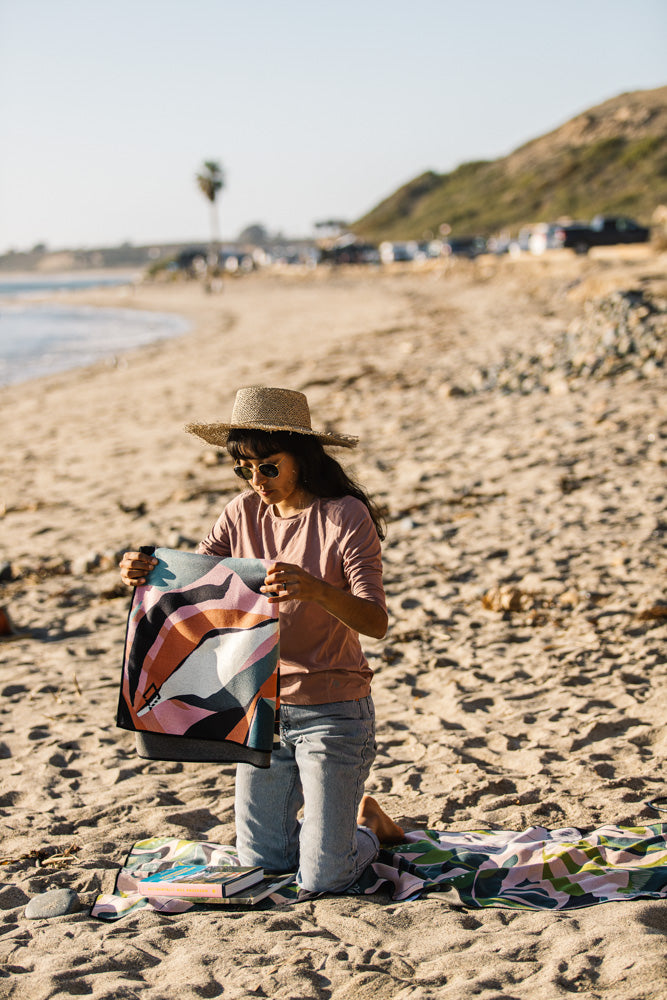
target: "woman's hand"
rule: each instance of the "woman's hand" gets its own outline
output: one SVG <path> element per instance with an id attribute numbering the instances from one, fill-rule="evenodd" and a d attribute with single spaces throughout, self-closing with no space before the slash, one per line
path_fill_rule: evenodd
<path id="1" fill-rule="evenodd" d="M 316 602 L 329 613 L 355 632 L 375 638 L 383 638 L 386 632 L 388 620 L 386 611 L 382 606 L 371 601 L 329 584 L 313 576 L 296 565 L 284 563 L 275 563 L 269 567 L 261 592 L 265 594 L 269 603 L 278 604 L 292 600 Z"/>
<path id="2" fill-rule="evenodd" d="M 119 564 L 121 579 L 126 586 L 135 587 L 145 584 L 148 575 L 153 568 L 157 565 L 158 561 L 155 557 L 139 552 L 125 552 Z"/>
<path id="3" fill-rule="evenodd" d="M 291 600 L 308 601 L 316 601 L 321 597 L 324 582 L 316 578 L 298 566 L 281 562 L 275 563 L 269 567 L 261 592 L 267 595 L 268 603 L 275 604 Z"/>

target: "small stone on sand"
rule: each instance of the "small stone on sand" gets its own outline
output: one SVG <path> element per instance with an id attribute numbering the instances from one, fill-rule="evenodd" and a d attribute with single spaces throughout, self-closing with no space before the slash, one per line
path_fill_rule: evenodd
<path id="1" fill-rule="evenodd" d="M 46 919 L 75 912 L 80 908 L 78 894 L 71 889 L 62 888 L 49 890 L 32 898 L 25 908 L 25 916 L 29 919 Z"/>

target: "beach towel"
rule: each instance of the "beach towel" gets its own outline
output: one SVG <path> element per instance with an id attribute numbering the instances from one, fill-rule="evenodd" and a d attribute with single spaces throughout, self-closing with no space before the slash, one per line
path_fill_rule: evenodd
<path id="1" fill-rule="evenodd" d="M 500 907 L 528 910 L 572 910 L 606 902 L 667 897 L 667 823 L 635 827 L 604 826 L 587 833 L 572 828 L 553 831 L 534 826 L 522 832 L 476 830 L 465 832 L 418 830 L 406 834 L 405 843 L 383 850 L 347 894 L 365 895 L 388 890 L 393 900 L 414 900 L 430 893 L 453 891 L 452 902 L 471 908 Z M 114 893 L 97 896 L 90 915 L 110 922 L 145 907 L 171 913 L 208 908 L 184 899 L 148 898 L 137 892 L 137 881 L 147 873 L 181 863 L 239 864 L 233 847 L 171 838 L 155 838 L 135 843 L 117 877 Z M 289 885 L 266 899 L 265 907 L 299 902 L 297 886 Z"/>
<path id="2" fill-rule="evenodd" d="M 165 760 L 194 761 L 241 761 L 268 768 L 273 744 L 278 680 L 279 634 L 277 611 L 260 592 L 268 563 L 254 559 L 223 559 L 165 548 L 141 549 L 159 560 L 144 586 L 136 587 L 129 612 L 116 725 L 135 732 L 138 752 L 143 757 Z"/>

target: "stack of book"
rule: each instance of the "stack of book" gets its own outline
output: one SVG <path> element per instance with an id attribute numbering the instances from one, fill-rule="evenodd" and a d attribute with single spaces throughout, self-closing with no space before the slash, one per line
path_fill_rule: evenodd
<path id="1" fill-rule="evenodd" d="M 138 881 L 137 890 L 147 896 L 165 896 L 175 898 L 183 898 L 202 903 L 238 905 L 254 905 L 294 879 L 295 874 L 265 875 L 262 867 L 237 867 L 199 864 L 195 865 L 180 865 L 145 876 Z"/>

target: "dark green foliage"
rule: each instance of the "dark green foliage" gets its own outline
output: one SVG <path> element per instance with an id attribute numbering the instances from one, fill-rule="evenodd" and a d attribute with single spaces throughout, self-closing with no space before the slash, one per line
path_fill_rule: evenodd
<path id="1" fill-rule="evenodd" d="M 585 143 L 579 135 L 567 131 L 572 123 L 523 147 L 507 157 L 498 160 L 464 163 L 446 175 L 428 171 L 403 186 L 352 226 L 359 237 L 378 242 L 384 239 L 421 239 L 439 231 L 440 224 L 447 223 L 455 235 L 479 233 L 485 236 L 508 228 L 516 232 L 521 226 L 564 219 L 587 220 L 599 213 L 630 215 L 647 225 L 656 206 L 667 203 L 667 135 L 663 128 L 652 134 L 639 135 L 620 125 L 616 134 L 612 116 L 602 136 L 593 130 L 591 141 Z M 604 120 L 597 109 L 596 128 Z M 617 101 L 628 100 L 633 95 L 625 95 Z"/>
<path id="2" fill-rule="evenodd" d="M 400 188 L 376 208 L 377 218 L 377 227 L 382 228 L 390 225 L 394 219 L 408 217 L 413 214 L 416 207 L 433 189 L 438 187 L 441 181 L 441 176 L 430 170 L 421 175 Z"/>

